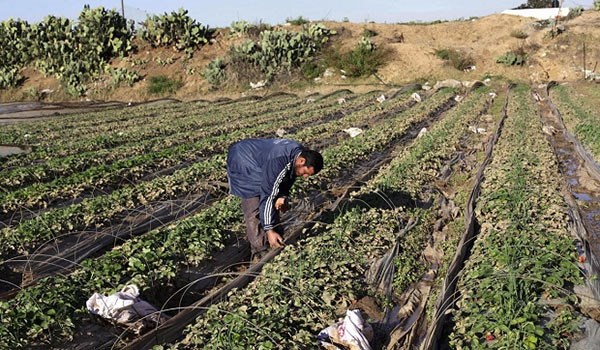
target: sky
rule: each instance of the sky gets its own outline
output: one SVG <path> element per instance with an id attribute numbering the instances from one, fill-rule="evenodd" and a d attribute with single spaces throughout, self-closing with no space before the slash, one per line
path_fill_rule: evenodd
<path id="1" fill-rule="evenodd" d="M 189 10 L 189 15 L 197 21 L 210 27 L 227 27 L 234 21 L 245 20 L 251 23 L 283 24 L 287 19 L 301 17 L 312 20 L 326 20 L 341 21 L 347 19 L 352 22 L 361 23 L 367 22 L 390 23 L 417 21 L 449 20 L 489 15 L 524 4 L 526 0 L 373 0 L 219 0 L 204 1 L 176 0 L 167 1 L 160 0 L 123 0 L 125 16 L 138 22 L 144 19 L 149 14 L 162 14 L 183 8 Z M 40 0 L 0 0 L 0 21 L 19 18 L 32 23 L 41 21 L 46 15 L 52 15 L 76 19 L 86 3 L 93 8 L 101 6 L 121 12 L 121 0 L 105 0 L 85 1 L 63 0 L 56 1 Z M 592 6 L 593 0 L 564 0 L 563 6 L 568 7 L 581 6 L 586 9 Z"/>

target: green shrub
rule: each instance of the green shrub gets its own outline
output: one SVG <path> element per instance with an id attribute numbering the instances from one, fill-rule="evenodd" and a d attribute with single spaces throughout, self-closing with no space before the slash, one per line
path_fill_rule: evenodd
<path id="1" fill-rule="evenodd" d="M 158 76 L 154 76 L 149 78 L 148 92 L 152 94 L 158 94 L 173 93 L 183 86 L 183 83 L 179 80 L 171 79 L 163 75 Z"/>
<path id="2" fill-rule="evenodd" d="M 260 23 L 250 25 L 247 30 L 248 37 L 252 39 L 253 40 L 258 40 L 262 32 L 272 30 L 272 26 L 268 24 L 261 21 L 258 22 Z"/>
<path id="3" fill-rule="evenodd" d="M 141 32 L 141 37 L 155 47 L 164 46 L 171 46 L 180 51 L 184 51 L 190 58 L 196 49 L 207 43 L 212 35 L 213 31 L 197 22 L 188 15 L 188 11 L 180 8 L 178 12 L 165 13 L 159 16 L 155 15 L 147 17 L 143 24 L 143 28 Z"/>
<path id="4" fill-rule="evenodd" d="M 448 62 L 455 68 L 462 71 L 474 65 L 474 59 L 470 55 L 466 54 L 454 49 L 436 49 L 435 52 L 436 56 L 443 60 Z"/>
<path id="5" fill-rule="evenodd" d="M 435 51 L 435 55 L 439 58 L 443 60 L 449 60 L 450 55 L 448 49 L 436 49 Z"/>
<path id="6" fill-rule="evenodd" d="M 0 67 L 0 89 L 5 89 L 19 85 L 22 80 L 22 76 L 19 73 L 19 69 L 15 66 L 10 67 Z"/>
<path id="7" fill-rule="evenodd" d="M 310 21 L 309 20 L 304 18 L 301 16 L 300 16 L 296 18 L 288 18 L 286 19 L 286 23 L 288 23 L 292 25 L 304 25 L 310 23 Z"/>
<path id="8" fill-rule="evenodd" d="M 496 59 L 496 63 L 499 63 L 511 66 L 514 65 L 521 65 L 525 64 L 526 60 L 526 55 L 524 52 L 517 50 L 512 50 L 514 51 L 509 51 L 504 54 L 505 55 L 500 56 Z"/>
<path id="9" fill-rule="evenodd" d="M 31 44 L 32 40 L 31 35 L 31 27 L 26 21 L 9 19 L 0 23 L 0 47 L 5 48 L 0 51 L 0 66 L 6 69 L 14 67 L 18 68 L 28 63 L 33 59 L 31 49 Z"/>
<path id="10" fill-rule="evenodd" d="M 385 51 L 378 49 L 372 41 L 368 38 L 362 37 L 353 50 L 341 56 L 340 63 L 340 68 L 344 71 L 346 76 L 355 77 L 368 76 L 377 72 L 377 69 L 385 62 Z"/>
<path id="11" fill-rule="evenodd" d="M 124 82 L 128 86 L 132 86 L 142 78 L 137 71 L 131 70 L 124 68 L 114 68 L 108 67 L 107 72 L 111 77 L 111 86 L 117 86 Z"/>
<path id="12" fill-rule="evenodd" d="M 575 6 L 577 7 L 570 8 L 569 12 L 565 19 L 569 20 L 575 18 L 579 16 L 583 13 L 584 9 L 580 6 Z"/>
<path id="13" fill-rule="evenodd" d="M 364 28 L 366 29 L 363 29 L 362 37 L 369 38 L 377 36 L 379 34 L 375 31 L 370 29 Z"/>
<path id="14" fill-rule="evenodd" d="M 245 85 L 251 80 L 270 80 L 284 74 L 289 74 L 299 69 L 307 62 L 311 61 L 320 50 L 334 32 L 319 23 L 308 26 L 304 26 L 300 32 L 284 30 L 285 29 L 266 30 L 260 33 L 258 40 L 248 40 L 240 44 L 231 47 L 226 57 L 218 63 L 213 61 L 205 70 L 204 76 L 214 82 L 227 80 L 232 83 Z M 226 67 L 224 73 L 225 77 L 219 72 Z"/>
<path id="15" fill-rule="evenodd" d="M 210 62 L 205 69 L 201 73 L 204 78 L 211 84 L 217 86 L 221 84 L 225 81 L 226 77 L 225 70 L 226 66 L 223 58 L 217 58 Z"/>
<path id="16" fill-rule="evenodd" d="M 593 8 L 598 11 L 600 11 L 600 0 L 594 0 L 593 4 Z"/>
<path id="17" fill-rule="evenodd" d="M 120 13 L 113 9 L 107 10 L 103 7 L 92 9 L 86 4 L 83 10 L 79 15 L 78 22 L 74 29 L 76 40 L 81 47 L 88 51 L 88 55 L 98 55 L 104 60 L 119 56 L 123 56 L 132 51 L 133 47 L 132 41 L 134 28 L 133 29 L 134 21 L 127 21 Z"/>
<path id="18" fill-rule="evenodd" d="M 314 60 L 304 63 L 301 67 L 301 71 L 303 76 L 308 79 L 312 79 L 316 78 L 320 76 L 325 72 L 326 68 L 327 67 L 319 62 L 319 61 Z"/>
<path id="19" fill-rule="evenodd" d="M 323 60 L 325 64 L 323 68 L 328 67 L 334 67 L 340 69 L 346 77 L 357 77 L 368 76 L 377 72 L 378 68 L 384 64 L 390 52 L 386 48 L 378 47 L 368 38 L 362 37 L 351 51 L 342 52 L 331 46 L 324 54 Z"/>
<path id="20" fill-rule="evenodd" d="M 252 26 L 249 22 L 242 20 L 238 21 L 231 22 L 229 34 L 232 35 L 236 35 L 241 36 L 247 34 L 249 29 Z"/>

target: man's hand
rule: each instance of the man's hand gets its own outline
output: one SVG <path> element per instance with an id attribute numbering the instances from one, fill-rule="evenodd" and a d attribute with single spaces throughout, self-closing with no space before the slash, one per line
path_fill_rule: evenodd
<path id="1" fill-rule="evenodd" d="M 282 237 L 276 231 L 272 230 L 268 230 L 266 233 L 269 244 L 271 248 L 280 248 L 284 246 L 285 244 Z"/>
<path id="2" fill-rule="evenodd" d="M 289 202 L 287 198 L 288 197 L 278 197 L 275 203 L 275 209 L 280 211 L 283 213 L 287 212 L 290 208 Z"/>

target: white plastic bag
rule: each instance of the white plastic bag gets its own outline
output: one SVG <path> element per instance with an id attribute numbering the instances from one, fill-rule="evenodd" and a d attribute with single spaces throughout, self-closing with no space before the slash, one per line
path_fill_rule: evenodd
<path id="1" fill-rule="evenodd" d="M 327 349 L 335 350 L 337 349 L 344 350 L 335 345 L 336 344 L 342 345 L 352 350 L 371 350 L 370 341 L 373 337 L 373 329 L 368 323 L 364 322 L 359 309 L 354 310 L 347 310 L 345 318 L 342 321 L 335 324 L 322 330 L 317 337 L 319 344 Z"/>

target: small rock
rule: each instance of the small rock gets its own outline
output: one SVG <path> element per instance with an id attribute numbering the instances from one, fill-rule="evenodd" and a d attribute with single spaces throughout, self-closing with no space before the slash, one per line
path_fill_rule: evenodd
<path id="1" fill-rule="evenodd" d="M 377 101 L 380 103 L 384 102 L 386 99 L 385 95 L 381 94 L 383 95 L 379 95 L 381 96 L 377 97 Z"/>

